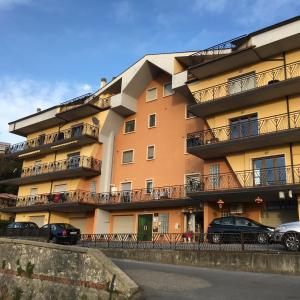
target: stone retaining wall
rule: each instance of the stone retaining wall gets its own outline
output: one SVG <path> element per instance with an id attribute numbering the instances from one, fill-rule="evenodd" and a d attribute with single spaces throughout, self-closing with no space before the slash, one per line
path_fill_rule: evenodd
<path id="1" fill-rule="evenodd" d="M 161 250 L 145 249 L 141 250 L 135 249 L 101 249 L 108 256 L 112 258 L 130 259 L 135 260 L 160 263 L 195 266 L 209 268 L 216 268 L 230 270 L 254 272 L 271 273 L 295 275 L 300 275 L 300 253 L 273 253 L 251 252 L 243 252 L 199 251 Z"/>
<path id="2" fill-rule="evenodd" d="M 0 238 L 0 299 L 27 299 L 39 299 L 83 299 L 109 299 L 110 295 L 115 299 L 137 299 L 141 297 L 138 286 L 122 271 L 116 266 L 99 249 L 90 249 L 51 244 L 32 241 L 16 240 Z M 115 285 L 111 284 L 115 274 Z"/>

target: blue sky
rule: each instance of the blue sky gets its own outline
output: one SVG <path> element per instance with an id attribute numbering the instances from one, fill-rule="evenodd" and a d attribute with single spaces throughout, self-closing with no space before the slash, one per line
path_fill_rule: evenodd
<path id="1" fill-rule="evenodd" d="M 84 93 L 97 90 L 101 76 L 109 80 L 120 73 L 146 53 L 181 51 L 202 49 L 240 35 L 300 14 L 300 1 L 296 0 L 152 0 L 113 0 L 109 1 L 97 0 L 0 0 L 0 109 L 1 113 L 0 124 L 0 141 L 16 142 L 23 139 L 8 133 L 7 123 L 23 116 L 33 113 L 37 107 L 45 108 Z"/>

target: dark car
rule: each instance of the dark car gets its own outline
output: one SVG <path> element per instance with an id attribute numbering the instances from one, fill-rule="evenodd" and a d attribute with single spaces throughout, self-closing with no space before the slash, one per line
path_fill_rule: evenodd
<path id="1" fill-rule="evenodd" d="M 208 238 L 209 242 L 213 243 L 232 242 L 241 242 L 242 239 L 246 243 L 256 243 L 263 244 L 267 243 L 272 240 L 274 229 L 273 227 L 266 226 L 248 218 L 237 216 L 228 216 L 214 219 L 209 225 L 208 230 Z"/>
<path id="2" fill-rule="evenodd" d="M 80 238 L 80 229 L 76 228 L 73 226 L 69 224 L 63 223 L 53 223 L 51 224 L 47 224 L 41 227 L 40 231 L 41 230 L 42 234 L 48 234 L 49 236 L 49 240 L 54 243 L 69 244 L 76 244 L 77 242 Z M 49 233 L 49 228 L 51 228 L 50 232 Z"/>
<path id="3" fill-rule="evenodd" d="M 8 223 L 5 233 L 10 236 L 38 236 L 39 234 L 39 228 L 37 224 L 33 222 L 13 222 L 9 224 Z"/>

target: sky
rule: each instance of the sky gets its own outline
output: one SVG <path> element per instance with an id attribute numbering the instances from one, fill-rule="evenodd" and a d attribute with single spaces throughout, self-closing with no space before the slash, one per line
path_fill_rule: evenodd
<path id="1" fill-rule="evenodd" d="M 14 143 L 25 139 L 9 133 L 7 123 L 35 112 L 38 107 L 43 109 L 88 92 L 96 91 L 100 83 L 100 78 L 105 77 L 109 81 L 146 54 L 179 51 L 200 50 L 300 14 L 300 0 L 294 0 L 109 0 L 0 0 L 0 141 Z"/>

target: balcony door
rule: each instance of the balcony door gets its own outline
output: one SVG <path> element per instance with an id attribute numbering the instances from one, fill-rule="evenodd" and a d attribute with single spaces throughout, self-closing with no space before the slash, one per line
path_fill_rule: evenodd
<path id="1" fill-rule="evenodd" d="M 258 134 L 258 123 L 257 114 L 251 114 L 253 115 L 249 115 L 236 118 L 230 120 L 230 139 L 236 139 L 246 137 L 254 136 Z"/>
<path id="2" fill-rule="evenodd" d="M 121 183 L 121 201 L 126 203 L 127 202 L 131 202 L 131 194 L 132 186 L 131 182 L 123 182 L 125 183 Z"/>
<path id="3" fill-rule="evenodd" d="M 285 159 L 283 154 L 279 156 L 265 157 L 253 160 L 254 180 L 254 185 L 267 185 L 286 184 L 286 176 Z"/>
<path id="4" fill-rule="evenodd" d="M 220 164 L 216 163 L 214 164 L 210 164 L 209 172 L 209 176 L 210 188 L 214 190 L 220 188 Z"/>
<path id="5" fill-rule="evenodd" d="M 237 77 L 231 78 L 228 81 L 228 95 L 230 95 L 246 91 L 255 88 L 256 84 L 255 72 L 250 72 L 252 73 L 245 74 Z"/>
<path id="6" fill-rule="evenodd" d="M 76 152 L 74 153 L 68 154 L 68 165 L 67 163 L 68 169 L 72 169 L 79 168 L 80 166 L 80 152 Z"/>

